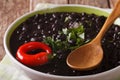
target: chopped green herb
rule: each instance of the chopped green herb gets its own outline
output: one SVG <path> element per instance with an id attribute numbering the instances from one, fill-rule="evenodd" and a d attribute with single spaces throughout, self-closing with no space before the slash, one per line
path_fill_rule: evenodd
<path id="1" fill-rule="evenodd" d="M 51 37 L 50 36 L 45 39 L 44 38 L 44 42 L 48 44 L 52 49 L 54 53 L 55 53 L 60 50 L 64 51 L 69 50 L 73 50 L 82 45 L 85 43 L 84 40 L 84 29 L 82 25 L 80 25 L 76 28 L 77 27 L 68 29 L 67 28 L 61 29 L 63 30 L 58 32 L 60 33 L 59 36 L 64 35 L 66 36 L 66 38 L 63 42 L 63 40 L 58 40 L 60 39 L 55 40 Z"/>

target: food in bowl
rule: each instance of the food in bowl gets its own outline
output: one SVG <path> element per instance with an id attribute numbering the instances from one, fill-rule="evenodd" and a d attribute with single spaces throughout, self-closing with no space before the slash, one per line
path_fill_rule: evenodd
<path id="1" fill-rule="evenodd" d="M 102 41 L 102 44 L 104 52 L 104 56 L 103 60 L 99 66 L 92 70 L 86 71 L 78 71 L 70 68 L 66 63 L 66 58 L 69 53 L 76 48 L 82 45 L 87 43 L 93 39 L 97 34 L 101 28 L 104 23 L 106 19 L 106 17 L 104 16 L 100 16 L 93 14 L 89 14 L 84 12 L 80 13 L 74 12 L 52 12 L 54 13 L 35 14 L 34 16 L 30 17 L 18 26 L 12 34 L 10 38 L 10 50 L 13 56 L 16 57 L 17 49 L 18 51 L 19 47 L 30 42 L 42 42 L 46 44 L 51 48 L 52 52 L 52 59 L 45 63 L 45 64 L 34 66 L 25 65 L 28 66 L 28 67 L 41 72 L 51 74 L 65 76 L 78 76 L 89 75 L 103 72 L 111 69 L 119 65 L 120 65 L 120 40 L 120 26 L 116 25 L 113 24 L 111 28 L 108 31 Z M 33 55 L 42 51 L 39 49 L 34 49 L 36 50 L 32 50 L 27 54 Z"/>

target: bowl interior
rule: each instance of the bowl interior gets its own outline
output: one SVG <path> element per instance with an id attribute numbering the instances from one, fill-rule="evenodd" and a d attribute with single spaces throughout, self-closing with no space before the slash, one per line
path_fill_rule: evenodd
<path id="1" fill-rule="evenodd" d="M 11 24 L 7 31 L 7 33 L 5 39 L 5 43 L 7 46 L 8 50 L 10 50 L 9 44 L 10 38 L 12 33 L 18 26 L 19 25 L 27 19 L 32 16 L 36 14 L 53 13 L 51 12 L 76 12 L 80 13 L 81 12 L 85 12 L 91 14 L 93 13 L 97 15 L 102 15 L 107 16 L 110 14 L 102 10 L 95 8 L 86 7 L 78 6 L 59 6 L 61 7 L 49 8 L 38 11 L 36 11 L 29 13 L 28 13 L 19 18 Z"/>

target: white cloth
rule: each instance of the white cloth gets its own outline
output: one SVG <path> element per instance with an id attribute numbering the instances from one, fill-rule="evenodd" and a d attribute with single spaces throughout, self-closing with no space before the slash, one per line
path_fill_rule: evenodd
<path id="1" fill-rule="evenodd" d="M 0 80 L 32 80 L 30 78 L 26 76 L 22 70 L 20 70 L 13 66 L 13 65 L 9 59 L 9 58 L 6 54 L 4 58 L 0 63 Z"/>

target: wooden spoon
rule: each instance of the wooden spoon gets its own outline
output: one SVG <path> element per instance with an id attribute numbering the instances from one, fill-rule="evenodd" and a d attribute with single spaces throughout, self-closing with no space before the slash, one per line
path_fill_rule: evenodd
<path id="1" fill-rule="evenodd" d="M 110 14 L 102 28 L 96 37 L 89 43 L 82 46 L 81 46 L 70 53 L 67 58 L 66 61 L 69 67 L 74 68 L 72 69 L 83 70 L 89 70 L 94 68 L 98 65 L 99 65 L 103 58 L 103 50 L 101 46 L 101 40 L 103 37 L 105 33 L 111 25 L 115 20 L 117 18 L 120 16 L 120 0 L 118 0 L 116 5 L 111 14 Z"/>

